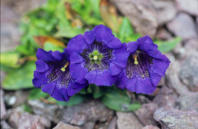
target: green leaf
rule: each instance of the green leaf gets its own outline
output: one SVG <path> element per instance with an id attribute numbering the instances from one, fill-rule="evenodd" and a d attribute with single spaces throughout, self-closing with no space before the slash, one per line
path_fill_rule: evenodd
<path id="1" fill-rule="evenodd" d="M 25 112 L 27 112 L 32 113 L 33 111 L 32 107 L 27 104 L 24 104 L 22 105 Z"/>
<path id="2" fill-rule="evenodd" d="M 16 90 L 24 88 L 32 88 L 33 86 L 32 82 L 33 76 L 33 72 L 35 69 L 35 63 L 33 62 L 28 62 L 18 69 L 14 69 L 8 72 L 4 80 L 3 81 L 2 85 L 4 89 L 9 90 Z"/>
<path id="3" fill-rule="evenodd" d="M 82 96 L 78 94 L 77 94 L 73 96 L 72 96 L 68 102 L 58 101 L 56 103 L 63 106 L 71 106 L 79 104 L 83 102 L 85 98 Z"/>
<path id="4" fill-rule="evenodd" d="M 59 22 L 58 23 L 57 28 L 58 30 L 56 34 L 54 35 L 57 37 L 66 37 L 71 38 L 75 36 L 84 32 L 85 30 L 83 28 L 77 27 L 72 27 L 72 26 L 69 20 L 67 19 L 65 11 L 66 11 L 65 4 L 65 0 L 61 0 L 61 3 L 60 1 L 57 7 L 57 9 L 55 13 L 56 19 L 58 19 Z"/>
<path id="5" fill-rule="evenodd" d="M 141 36 L 139 34 L 135 34 L 131 25 L 130 20 L 129 22 L 128 18 L 123 18 L 123 20 L 120 26 L 118 35 L 119 39 L 123 42 L 135 41 Z"/>
<path id="6" fill-rule="evenodd" d="M 162 41 L 158 40 L 154 42 L 158 45 L 158 49 L 162 52 L 165 53 L 170 51 L 174 49 L 178 43 L 181 43 L 181 38 L 179 37 L 177 37 L 173 39 L 168 41 Z"/>
<path id="7" fill-rule="evenodd" d="M 97 99 L 103 96 L 104 94 L 103 90 L 102 92 L 102 87 L 94 86 L 93 89 L 93 95 L 94 99 Z"/>
<path id="8" fill-rule="evenodd" d="M 127 95 L 125 91 L 117 89 L 118 88 L 112 88 L 108 90 L 102 99 L 102 101 L 108 108 L 118 111 L 134 111 L 140 108 L 140 104 L 136 103 L 132 103 L 131 105 L 131 101 L 130 99 Z"/>
<path id="9" fill-rule="evenodd" d="M 0 64 L 8 67 L 16 68 L 20 67 L 20 65 L 19 61 L 20 57 L 19 53 L 15 52 L 3 52 L 5 53 L 0 53 Z"/>
<path id="10" fill-rule="evenodd" d="M 40 89 L 32 89 L 28 97 L 28 99 L 33 100 L 47 97 L 49 95 L 46 93 L 42 92 L 42 90 Z"/>
<path id="11" fill-rule="evenodd" d="M 44 50 L 48 51 L 52 50 L 53 51 L 58 51 L 63 52 L 64 50 L 65 49 L 61 47 L 53 44 L 49 42 L 46 42 L 44 45 Z"/>

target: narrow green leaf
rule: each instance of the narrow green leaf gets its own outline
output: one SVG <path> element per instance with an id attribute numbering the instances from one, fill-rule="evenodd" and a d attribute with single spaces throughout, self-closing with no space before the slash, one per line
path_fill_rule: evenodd
<path id="1" fill-rule="evenodd" d="M 181 43 L 181 38 L 179 37 L 177 37 L 173 39 L 168 41 L 162 41 L 158 40 L 154 42 L 158 45 L 158 49 L 162 52 L 165 53 L 170 51 L 174 49 L 178 43 Z"/>
<path id="2" fill-rule="evenodd" d="M 128 18 L 123 18 L 123 20 L 121 24 L 119 29 L 119 33 L 117 35 L 119 39 L 123 42 L 126 42 L 135 41 L 141 36 L 139 34 L 135 34 L 131 25 L 130 20 L 129 22 Z"/>

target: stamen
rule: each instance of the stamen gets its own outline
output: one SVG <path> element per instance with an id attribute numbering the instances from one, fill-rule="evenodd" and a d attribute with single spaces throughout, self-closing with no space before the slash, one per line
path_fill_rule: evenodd
<path id="1" fill-rule="evenodd" d="M 69 62 L 67 62 L 61 69 L 62 72 L 66 72 L 65 71 L 69 64 Z"/>
<path id="2" fill-rule="evenodd" d="M 138 61 L 136 53 L 134 56 L 133 54 L 134 64 L 137 65 L 138 65 Z"/>
<path id="3" fill-rule="evenodd" d="M 92 58 L 95 60 L 99 59 L 98 58 L 96 55 Z"/>

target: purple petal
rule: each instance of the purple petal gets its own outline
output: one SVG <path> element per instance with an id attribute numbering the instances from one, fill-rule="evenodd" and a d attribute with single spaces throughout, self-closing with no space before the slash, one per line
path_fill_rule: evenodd
<path id="1" fill-rule="evenodd" d="M 111 63 L 110 66 L 110 71 L 112 76 L 118 75 L 122 70 L 120 67 L 115 64 Z"/>
<path id="2" fill-rule="evenodd" d="M 83 64 L 70 64 L 70 73 L 72 78 L 77 82 L 81 84 L 85 83 L 86 82 L 85 77 L 86 73 L 88 72 L 86 68 L 85 68 Z"/>
<path id="3" fill-rule="evenodd" d="M 118 49 L 116 49 L 112 52 L 113 58 L 112 62 L 118 66 L 122 68 L 126 67 L 127 61 L 129 54 L 126 50 L 126 45 L 122 45 L 122 47 Z"/>
<path id="4" fill-rule="evenodd" d="M 110 48 L 120 48 L 122 45 L 121 41 L 117 38 L 115 37 L 109 42 L 103 42 L 107 44 L 106 45 Z"/>
<path id="5" fill-rule="evenodd" d="M 55 60 L 60 61 L 62 60 L 64 56 L 62 52 L 61 54 L 59 51 L 56 51 L 52 52 L 52 55 Z"/>
<path id="6" fill-rule="evenodd" d="M 41 60 L 37 60 L 36 63 L 36 70 L 39 72 L 46 72 L 44 71 L 48 70 L 48 68 L 49 68 L 47 64 Z"/>
<path id="7" fill-rule="evenodd" d="M 114 37 L 112 33 L 111 29 L 110 29 L 107 27 L 103 25 L 99 25 L 97 26 L 93 29 L 93 30 L 95 34 L 96 38 L 96 41 L 106 43 L 104 44 L 108 44 L 108 42 L 110 42 Z"/>
<path id="8" fill-rule="evenodd" d="M 70 40 L 67 46 L 67 48 L 66 48 L 69 53 L 76 52 L 81 53 L 86 47 L 87 49 L 87 45 L 85 40 L 84 39 L 83 35 L 78 35 L 76 36 Z"/>
<path id="9" fill-rule="evenodd" d="M 130 42 L 126 44 L 127 46 L 127 51 L 131 52 L 129 53 L 133 53 L 138 49 L 139 43 L 138 42 Z"/>
<path id="10" fill-rule="evenodd" d="M 152 83 L 149 78 L 143 78 L 145 79 L 139 78 L 138 77 L 136 87 L 136 91 L 134 92 L 139 93 L 148 94 L 152 94 L 156 88 L 156 86 L 153 86 Z"/>
<path id="11" fill-rule="evenodd" d="M 77 53 L 72 53 L 70 57 L 70 64 L 74 64 L 83 62 L 84 61 L 82 57 Z"/>
<path id="12" fill-rule="evenodd" d="M 40 48 L 38 48 L 36 55 L 38 59 L 48 62 L 49 61 L 54 61 L 54 59 L 50 53 L 52 52 L 47 52 Z"/>
<path id="13" fill-rule="evenodd" d="M 85 31 L 84 38 L 87 44 L 89 44 L 89 45 L 93 43 L 95 39 L 95 33 L 92 31 L 87 31 L 86 33 Z"/>
<path id="14" fill-rule="evenodd" d="M 81 90 L 87 86 L 87 84 L 82 84 L 84 85 L 75 83 L 73 84 L 71 85 L 73 86 L 68 86 L 67 92 L 68 96 L 72 96 L 80 92 Z"/>
<path id="15" fill-rule="evenodd" d="M 90 72 L 86 74 L 85 78 L 88 80 L 89 84 L 94 84 L 98 86 L 111 86 L 115 83 L 116 79 L 113 77 L 112 76 L 110 72 L 111 71 L 106 70 L 102 71 L 98 71 L 94 70 L 96 71 L 90 71 Z"/>

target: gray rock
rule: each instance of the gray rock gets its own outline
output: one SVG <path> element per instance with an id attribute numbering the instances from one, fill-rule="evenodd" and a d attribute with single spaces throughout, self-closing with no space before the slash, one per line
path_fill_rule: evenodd
<path id="1" fill-rule="evenodd" d="M 33 128 L 41 129 L 45 129 L 47 127 L 49 128 L 51 125 L 50 121 L 47 119 L 43 117 L 35 115 L 30 115 L 32 114 L 20 112 L 16 110 L 13 110 L 9 118 L 9 123 L 14 127 L 12 128 L 25 129 L 35 129 Z"/>
<path id="2" fill-rule="evenodd" d="M 155 103 L 160 107 L 174 107 L 177 99 L 177 96 L 175 92 L 171 89 L 167 87 L 163 86 L 160 90 L 160 91 L 156 96 L 153 101 Z"/>
<path id="3" fill-rule="evenodd" d="M 61 118 L 60 119 L 61 111 L 61 107 L 57 106 L 59 105 L 47 104 L 42 102 L 38 100 L 28 100 L 28 104 L 32 107 L 33 111 L 35 114 L 43 116 L 48 119 L 56 123 L 58 123 L 59 122 Z"/>
<path id="4" fill-rule="evenodd" d="M 166 30 L 163 28 L 161 28 L 161 30 L 160 28 L 156 34 L 156 38 L 158 39 L 165 40 L 170 40 L 172 37 L 170 33 Z"/>
<path id="5" fill-rule="evenodd" d="M 171 22 L 169 22 L 167 26 L 169 30 L 175 34 L 175 35 L 180 37 L 184 39 L 189 39 L 197 37 L 196 27 L 194 22 L 192 18 L 188 15 L 184 13 L 182 13 L 178 14 Z"/>
<path id="6" fill-rule="evenodd" d="M 116 129 L 117 121 L 118 120 L 114 117 L 111 121 L 108 126 L 108 129 Z"/>
<path id="7" fill-rule="evenodd" d="M 61 122 L 59 122 L 56 127 L 52 128 L 55 129 L 81 129 L 78 127 L 74 126 Z"/>
<path id="8" fill-rule="evenodd" d="M 153 118 L 153 114 L 158 107 L 157 104 L 153 103 L 149 103 L 147 104 L 143 104 L 141 108 L 136 111 L 135 112 L 136 116 L 138 117 L 142 124 L 143 123 L 144 125 L 155 124 L 155 122 Z"/>
<path id="9" fill-rule="evenodd" d="M 161 108 L 157 110 L 156 111 L 154 114 L 154 119 L 160 123 L 162 127 L 162 129 L 198 129 L 198 112 L 192 111 L 183 111 L 174 109 L 166 108 Z"/>
<path id="10" fill-rule="evenodd" d="M 96 123 L 91 121 L 86 123 L 82 126 L 82 129 L 94 129 L 95 124 Z"/>
<path id="11" fill-rule="evenodd" d="M 173 0 L 151 0 L 153 8 L 154 8 L 156 15 L 157 20 L 159 25 L 161 25 L 173 19 L 175 16 L 177 12 L 176 8 L 175 7 L 175 1 Z"/>
<path id="12" fill-rule="evenodd" d="M 160 129 L 156 126 L 150 125 L 148 125 L 143 128 L 141 129 Z"/>
<path id="13" fill-rule="evenodd" d="M 0 105 L 1 103 L 0 108 L 1 106 L 0 111 L 1 115 L 0 113 L 0 119 L 4 119 L 6 115 L 6 110 L 4 100 L 4 95 L 2 94 L 4 94 L 2 90 L 0 90 L 0 102 L 1 100 Z"/>
<path id="14" fill-rule="evenodd" d="M 198 0 L 176 0 L 177 6 L 179 10 L 184 11 L 192 15 L 194 15 L 198 16 Z"/>
<path id="15" fill-rule="evenodd" d="M 79 125 L 80 126 L 85 124 L 86 122 L 91 121 L 95 122 L 96 121 L 104 122 L 105 121 L 109 118 L 111 118 L 114 112 L 108 109 L 101 103 L 97 101 L 90 101 L 81 104 L 66 108 L 68 109 L 62 109 L 62 121 L 75 125 Z"/>
<path id="16" fill-rule="evenodd" d="M 186 51 L 184 51 L 186 52 L 182 54 L 185 55 L 192 51 L 192 49 L 196 51 L 198 51 L 198 38 L 193 38 L 195 39 L 191 39 L 187 41 L 186 41 L 184 46 Z M 197 25 L 198 27 L 198 24 Z M 198 30 L 198 29 L 197 28 L 197 30 Z"/>
<path id="17" fill-rule="evenodd" d="M 198 113 L 198 93 L 193 93 L 189 94 L 183 95 L 178 98 L 177 103 L 176 103 L 179 109 L 186 110 L 196 110 Z"/>
<path id="18" fill-rule="evenodd" d="M 180 80 L 186 85 L 187 85 L 190 90 L 194 91 L 198 91 L 198 52 L 195 52 L 193 53 L 184 60 L 183 64 L 182 64 L 180 69 L 179 76 Z"/>
<path id="19" fill-rule="evenodd" d="M 129 18 L 132 24 L 135 28 L 137 32 L 142 34 L 143 35 L 149 35 L 152 37 L 154 37 L 156 33 L 156 28 L 157 30 L 158 25 L 161 25 L 171 20 L 175 17 L 176 13 L 176 10 L 174 6 L 174 1 L 172 0 L 167 1 L 163 0 L 120 0 L 110 0 L 114 2 L 121 12 Z"/>
<path id="20" fill-rule="evenodd" d="M 10 125 L 5 121 L 1 120 L 0 125 L 1 123 L 1 128 L 4 129 L 12 129 Z"/>
<path id="21" fill-rule="evenodd" d="M 6 94 L 5 96 L 5 100 L 6 104 L 8 104 L 10 106 L 16 107 L 25 103 L 26 101 L 27 103 L 29 92 L 25 91 L 17 91 L 15 92 L 11 92 Z"/>
<path id="22" fill-rule="evenodd" d="M 117 121 L 117 125 L 118 129 L 141 129 L 143 126 L 142 125 L 137 118 L 133 113 L 125 112 L 118 112 L 116 113 L 117 115 L 117 119 L 118 117 Z"/>
<path id="23" fill-rule="evenodd" d="M 122 13 L 129 18 L 132 24 L 135 28 L 137 32 L 143 35 L 149 35 L 153 38 L 156 32 L 156 29 L 158 25 L 158 22 L 156 18 L 156 15 L 152 6 L 151 2 L 147 0 L 112 0 Z"/>
<path id="24" fill-rule="evenodd" d="M 185 95 L 189 93 L 189 91 L 187 87 L 181 82 L 178 76 L 179 71 L 181 66 L 181 63 L 176 60 L 175 59 L 172 55 L 169 54 L 167 55 L 168 57 L 171 61 L 170 65 L 166 73 L 167 83 L 168 87 L 170 87 L 170 88 L 175 90 L 176 93 L 182 96 L 183 95 Z"/>

